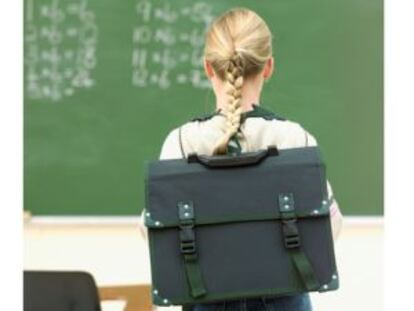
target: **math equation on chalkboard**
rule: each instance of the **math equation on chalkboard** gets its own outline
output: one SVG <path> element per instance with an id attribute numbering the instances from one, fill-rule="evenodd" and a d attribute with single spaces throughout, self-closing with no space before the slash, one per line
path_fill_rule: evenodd
<path id="1" fill-rule="evenodd" d="M 133 31 L 132 71 L 132 82 L 134 86 L 139 87 L 156 86 L 163 89 L 167 89 L 173 85 L 190 85 L 196 88 L 209 88 L 210 84 L 204 75 L 202 59 L 205 34 L 208 26 L 213 18 L 212 6 L 205 2 L 192 2 L 188 5 L 180 7 L 172 4 L 170 0 L 156 5 L 153 1 L 145 0 L 138 0 L 135 7 L 136 15 L 136 24 Z"/>
<path id="2" fill-rule="evenodd" d="M 24 37 L 25 49 L 24 57 L 25 69 L 25 95 L 32 99 L 48 99 L 58 102 L 61 98 L 73 95 L 77 90 L 92 88 L 96 83 L 93 73 L 97 64 L 96 53 L 98 34 L 98 29 L 94 12 L 88 8 L 88 0 L 68 1 L 43 1 L 39 4 L 33 0 L 25 0 L 25 33 Z"/>
<path id="3" fill-rule="evenodd" d="M 213 7 L 208 2 L 186 1 L 154 1 L 146 0 L 102 2 L 98 0 L 70 0 L 66 1 L 52 0 L 25 0 L 24 47 L 24 82 L 25 96 L 29 99 L 38 99 L 58 102 L 62 99 L 73 96 L 81 91 L 99 87 L 102 73 L 112 74 L 110 69 L 127 60 L 129 64 L 125 71 L 122 80 L 123 85 L 129 85 L 133 89 L 153 88 L 160 89 L 169 89 L 180 85 L 201 89 L 210 88 L 210 84 L 204 73 L 202 58 L 206 31 L 214 16 Z M 119 39 L 112 33 L 108 33 L 108 24 L 118 26 L 123 33 L 132 34 L 125 44 L 117 44 Z M 111 15 L 111 10 L 120 8 L 134 11 L 130 15 L 122 16 Z M 106 58 L 99 58 L 110 53 L 117 56 L 110 59 L 117 62 L 108 64 Z"/>

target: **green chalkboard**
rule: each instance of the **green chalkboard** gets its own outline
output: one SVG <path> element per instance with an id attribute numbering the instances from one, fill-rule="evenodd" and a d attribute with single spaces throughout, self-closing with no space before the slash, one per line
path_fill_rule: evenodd
<path id="1" fill-rule="evenodd" d="M 381 0 L 315 1 L 297 0 L 232 1 L 154 0 L 111 1 L 107 0 L 25 0 L 24 31 L 24 208 L 37 215 L 137 215 L 144 205 L 144 162 L 158 157 L 162 143 L 169 131 L 190 118 L 214 109 L 214 95 L 203 74 L 201 63 L 204 30 L 213 17 L 234 6 L 245 6 L 258 12 L 269 24 L 274 36 L 275 76 L 265 85 L 261 104 L 286 118 L 299 122 L 318 139 L 328 166 L 328 175 L 339 203 L 345 214 L 383 214 L 383 130 L 382 49 L 383 5 Z"/>

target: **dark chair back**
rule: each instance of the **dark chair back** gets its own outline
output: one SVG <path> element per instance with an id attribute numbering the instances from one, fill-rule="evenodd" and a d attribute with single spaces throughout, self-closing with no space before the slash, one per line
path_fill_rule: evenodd
<path id="1" fill-rule="evenodd" d="M 96 284 L 93 278 L 89 273 L 83 272 L 66 272 L 44 271 L 24 271 L 24 311 L 101 311 L 99 295 Z"/>

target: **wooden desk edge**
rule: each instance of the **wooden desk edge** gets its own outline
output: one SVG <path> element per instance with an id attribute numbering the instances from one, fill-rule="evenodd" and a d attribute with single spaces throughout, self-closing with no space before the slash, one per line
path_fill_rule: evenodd
<path id="1" fill-rule="evenodd" d="M 103 286 L 98 288 L 100 300 L 125 300 L 127 303 L 125 311 L 149 311 L 153 310 L 151 300 L 151 289 L 150 285 L 127 285 L 123 286 Z"/>

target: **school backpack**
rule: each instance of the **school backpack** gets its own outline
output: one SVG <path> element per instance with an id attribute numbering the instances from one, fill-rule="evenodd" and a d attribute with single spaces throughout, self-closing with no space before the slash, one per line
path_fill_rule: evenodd
<path id="1" fill-rule="evenodd" d="M 337 289 L 339 285 L 333 243 L 329 208 L 334 199 L 328 196 L 325 166 L 318 146 L 284 149 L 278 150 L 277 146 L 270 146 L 266 149 L 251 152 L 214 156 L 193 153 L 182 159 L 158 160 L 148 164 L 145 184 L 146 192 L 146 202 L 144 214 L 144 222 L 148 230 L 152 283 L 152 298 L 155 305 L 165 306 L 215 302 L 226 300 L 267 296 L 279 296 L 315 291 L 323 292 Z"/>

